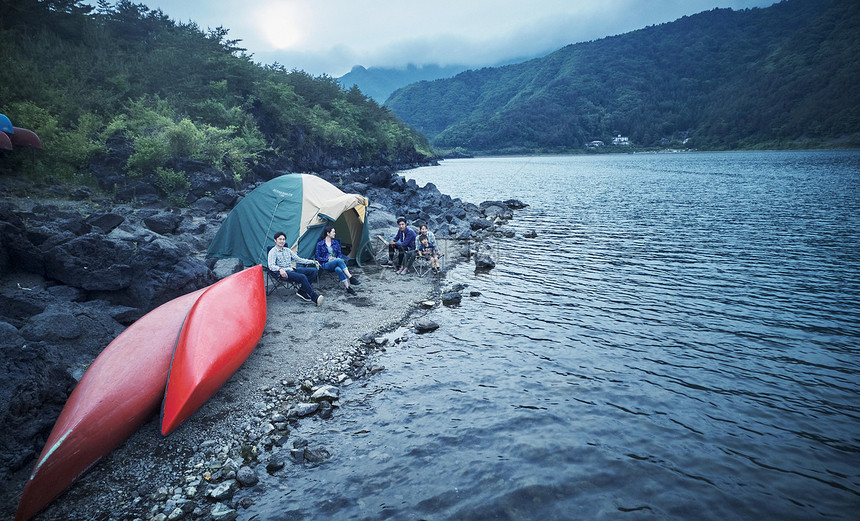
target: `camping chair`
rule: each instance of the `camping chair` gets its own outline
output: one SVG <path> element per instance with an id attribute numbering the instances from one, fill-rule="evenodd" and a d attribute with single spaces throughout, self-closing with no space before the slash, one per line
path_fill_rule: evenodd
<path id="1" fill-rule="evenodd" d="M 383 236 L 378 235 L 375 240 L 370 243 L 373 245 L 373 257 L 377 264 L 383 265 L 388 263 L 389 255 L 389 243 Z"/>
<path id="2" fill-rule="evenodd" d="M 416 256 L 415 261 L 413 264 L 413 268 L 418 276 L 422 277 L 431 272 L 430 259 L 428 256 Z M 437 250 L 439 262 L 440 271 L 444 269 L 444 259 L 445 255 Z"/>
<path id="3" fill-rule="evenodd" d="M 300 286 L 298 283 L 281 278 L 279 274 L 268 269 L 268 266 L 264 266 L 263 269 L 267 273 L 266 280 L 266 295 L 269 296 L 275 292 L 279 288 L 283 288 L 289 293 L 300 290 Z M 271 245 L 267 250 L 267 257 L 269 251 L 275 245 Z M 284 294 L 283 299 L 286 300 L 288 295 Z"/>

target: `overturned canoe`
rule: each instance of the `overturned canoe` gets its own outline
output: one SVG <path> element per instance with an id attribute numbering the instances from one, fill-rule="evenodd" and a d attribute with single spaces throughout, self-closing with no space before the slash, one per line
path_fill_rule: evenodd
<path id="1" fill-rule="evenodd" d="M 209 287 L 194 304 L 188 313 L 177 341 L 168 379 L 162 411 L 162 433 L 166 435 L 177 427 L 213 395 L 247 358 L 262 336 L 266 320 L 266 299 L 262 267 L 258 265 L 230 276 Z"/>
<path id="2" fill-rule="evenodd" d="M 14 521 L 25 521 L 45 507 L 91 466 L 125 440 L 156 412 L 163 398 L 172 355 L 183 319 L 194 303 L 206 290 L 202 289 L 168 302 L 150 312 L 131 325 L 111 342 L 94 361 L 79 382 L 67 401 L 24 488 Z"/>
<path id="3" fill-rule="evenodd" d="M 14 146 L 23 146 L 36 149 L 42 149 L 42 143 L 38 135 L 31 130 L 17 127 L 14 127 L 14 133 L 9 134 L 9 138 Z"/>

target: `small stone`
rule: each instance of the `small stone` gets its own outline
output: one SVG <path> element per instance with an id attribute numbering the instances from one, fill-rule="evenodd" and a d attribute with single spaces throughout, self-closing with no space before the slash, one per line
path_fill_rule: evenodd
<path id="1" fill-rule="evenodd" d="M 284 461 L 280 456 L 275 456 L 266 464 L 266 469 L 269 474 L 273 474 L 279 470 L 283 469 L 285 465 Z"/>
<path id="2" fill-rule="evenodd" d="M 325 449 L 305 449 L 304 454 L 304 459 L 309 462 L 314 463 L 318 463 L 330 458 L 331 454 Z"/>
<path id="3" fill-rule="evenodd" d="M 232 509 L 221 503 L 216 503 L 210 511 L 210 516 L 213 521 L 234 521 L 238 518 L 238 513 L 236 510 Z"/>
<path id="4" fill-rule="evenodd" d="M 434 307 L 436 305 L 435 301 L 430 300 L 426 300 L 421 303 L 422 307 L 429 309 Z"/>
<path id="5" fill-rule="evenodd" d="M 459 292 L 454 291 L 452 292 L 446 293 L 442 295 L 442 303 L 447 306 L 455 306 L 460 304 L 462 297 Z"/>
<path id="6" fill-rule="evenodd" d="M 255 485 L 260 481 L 256 473 L 252 468 L 246 466 L 242 466 L 237 472 L 237 481 L 244 487 L 250 487 Z"/>
<path id="7" fill-rule="evenodd" d="M 325 385 L 316 390 L 311 397 L 311 400 L 314 401 L 329 400 L 327 401 L 337 400 L 339 397 L 339 390 L 337 387 L 330 385 Z"/>
<path id="8" fill-rule="evenodd" d="M 321 401 L 320 403 L 319 416 L 323 419 L 330 419 L 333 412 L 333 408 L 331 404 L 327 401 Z"/>
<path id="9" fill-rule="evenodd" d="M 299 403 L 294 406 L 294 410 L 297 416 L 302 417 L 308 416 L 314 414 L 320 406 L 316 403 L 308 403 Z"/>
<path id="10" fill-rule="evenodd" d="M 434 321 L 430 319 L 426 318 L 422 318 L 417 320 L 414 325 L 416 330 L 420 333 L 424 333 L 438 329 L 439 325 Z"/>
<path id="11" fill-rule="evenodd" d="M 233 494 L 233 487 L 234 483 L 231 481 L 227 481 L 218 485 L 209 492 L 208 496 L 217 501 L 225 500 L 231 498 Z"/>

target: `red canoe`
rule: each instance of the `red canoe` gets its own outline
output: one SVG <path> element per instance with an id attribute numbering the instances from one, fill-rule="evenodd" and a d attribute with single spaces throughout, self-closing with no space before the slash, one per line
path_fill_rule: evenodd
<path id="1" fill-rule="evenodd" d="M 213 395 L 247 358 L 262 336 L 266 320 L 266 299 L 262 267 L 258 265 L 230 276 L 209 287 L 200 297 L 188 313 L 177 341 L 166 389 L 162 411 L 162 434 L 167 434 L 177 427 Z"/>
<path id="2" fill-rule="evenodd" d="M 31 130 L 17 127 L 13 127 L 14 133 L 8 135 L 9 138 L 14 146 L 24 146 L 36 149 L 42 149 L 42 143 L 38 135 Z"/>
<path id="3" fill-rule="evenodd" d="M 125 440 L 156 412 L 163 397 L 172 356 L 183 319 L 205 288 L 168 302 L 150 312 L 130 326 L 112 341 L 94 361 L 85 373 L 70 396 L 55 425 L 22 494 L 14 521 L 25 521 L 45 507 L 91 466 Z"/>
<path id="4" fill-rule="evenodd" d="M 8 134 L 5 132 L 0 132 L 0 149 L 13 150 L 13 145 L 10 136 L 13 134 Z"/>

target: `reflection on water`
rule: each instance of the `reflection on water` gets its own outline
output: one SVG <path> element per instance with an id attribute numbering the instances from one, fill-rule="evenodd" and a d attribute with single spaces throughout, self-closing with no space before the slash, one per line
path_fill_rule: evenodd
<path id="1" fill-rule="evenodd" d="M 517 198 L 531 204 L 510 223 L 518 237 L 492 242 L 497 269 L 480 276 L 461 264 L 448 277 L 481 293 L 458 306 L 429 312 L 441 329 L 390 347 L 379 360 L 389 369 L 343 389 L 335 419 L 305 421 L 295 434 L 327 448 L 334 457 L 315 468 L 292 466 L 266 481 L 267 493 L 239 519 L 587 519 L 630 517 L 656 519 L 855 519 L 860 507 L 860 253 L 860 152 L 763 152 L 749 153 L 511 158 L 445 161 L 442 166 L 408 171 L 405 175 L 471 201 Z M 524 240 L 523 233 L 534 228 L 538 237 Z"/>

